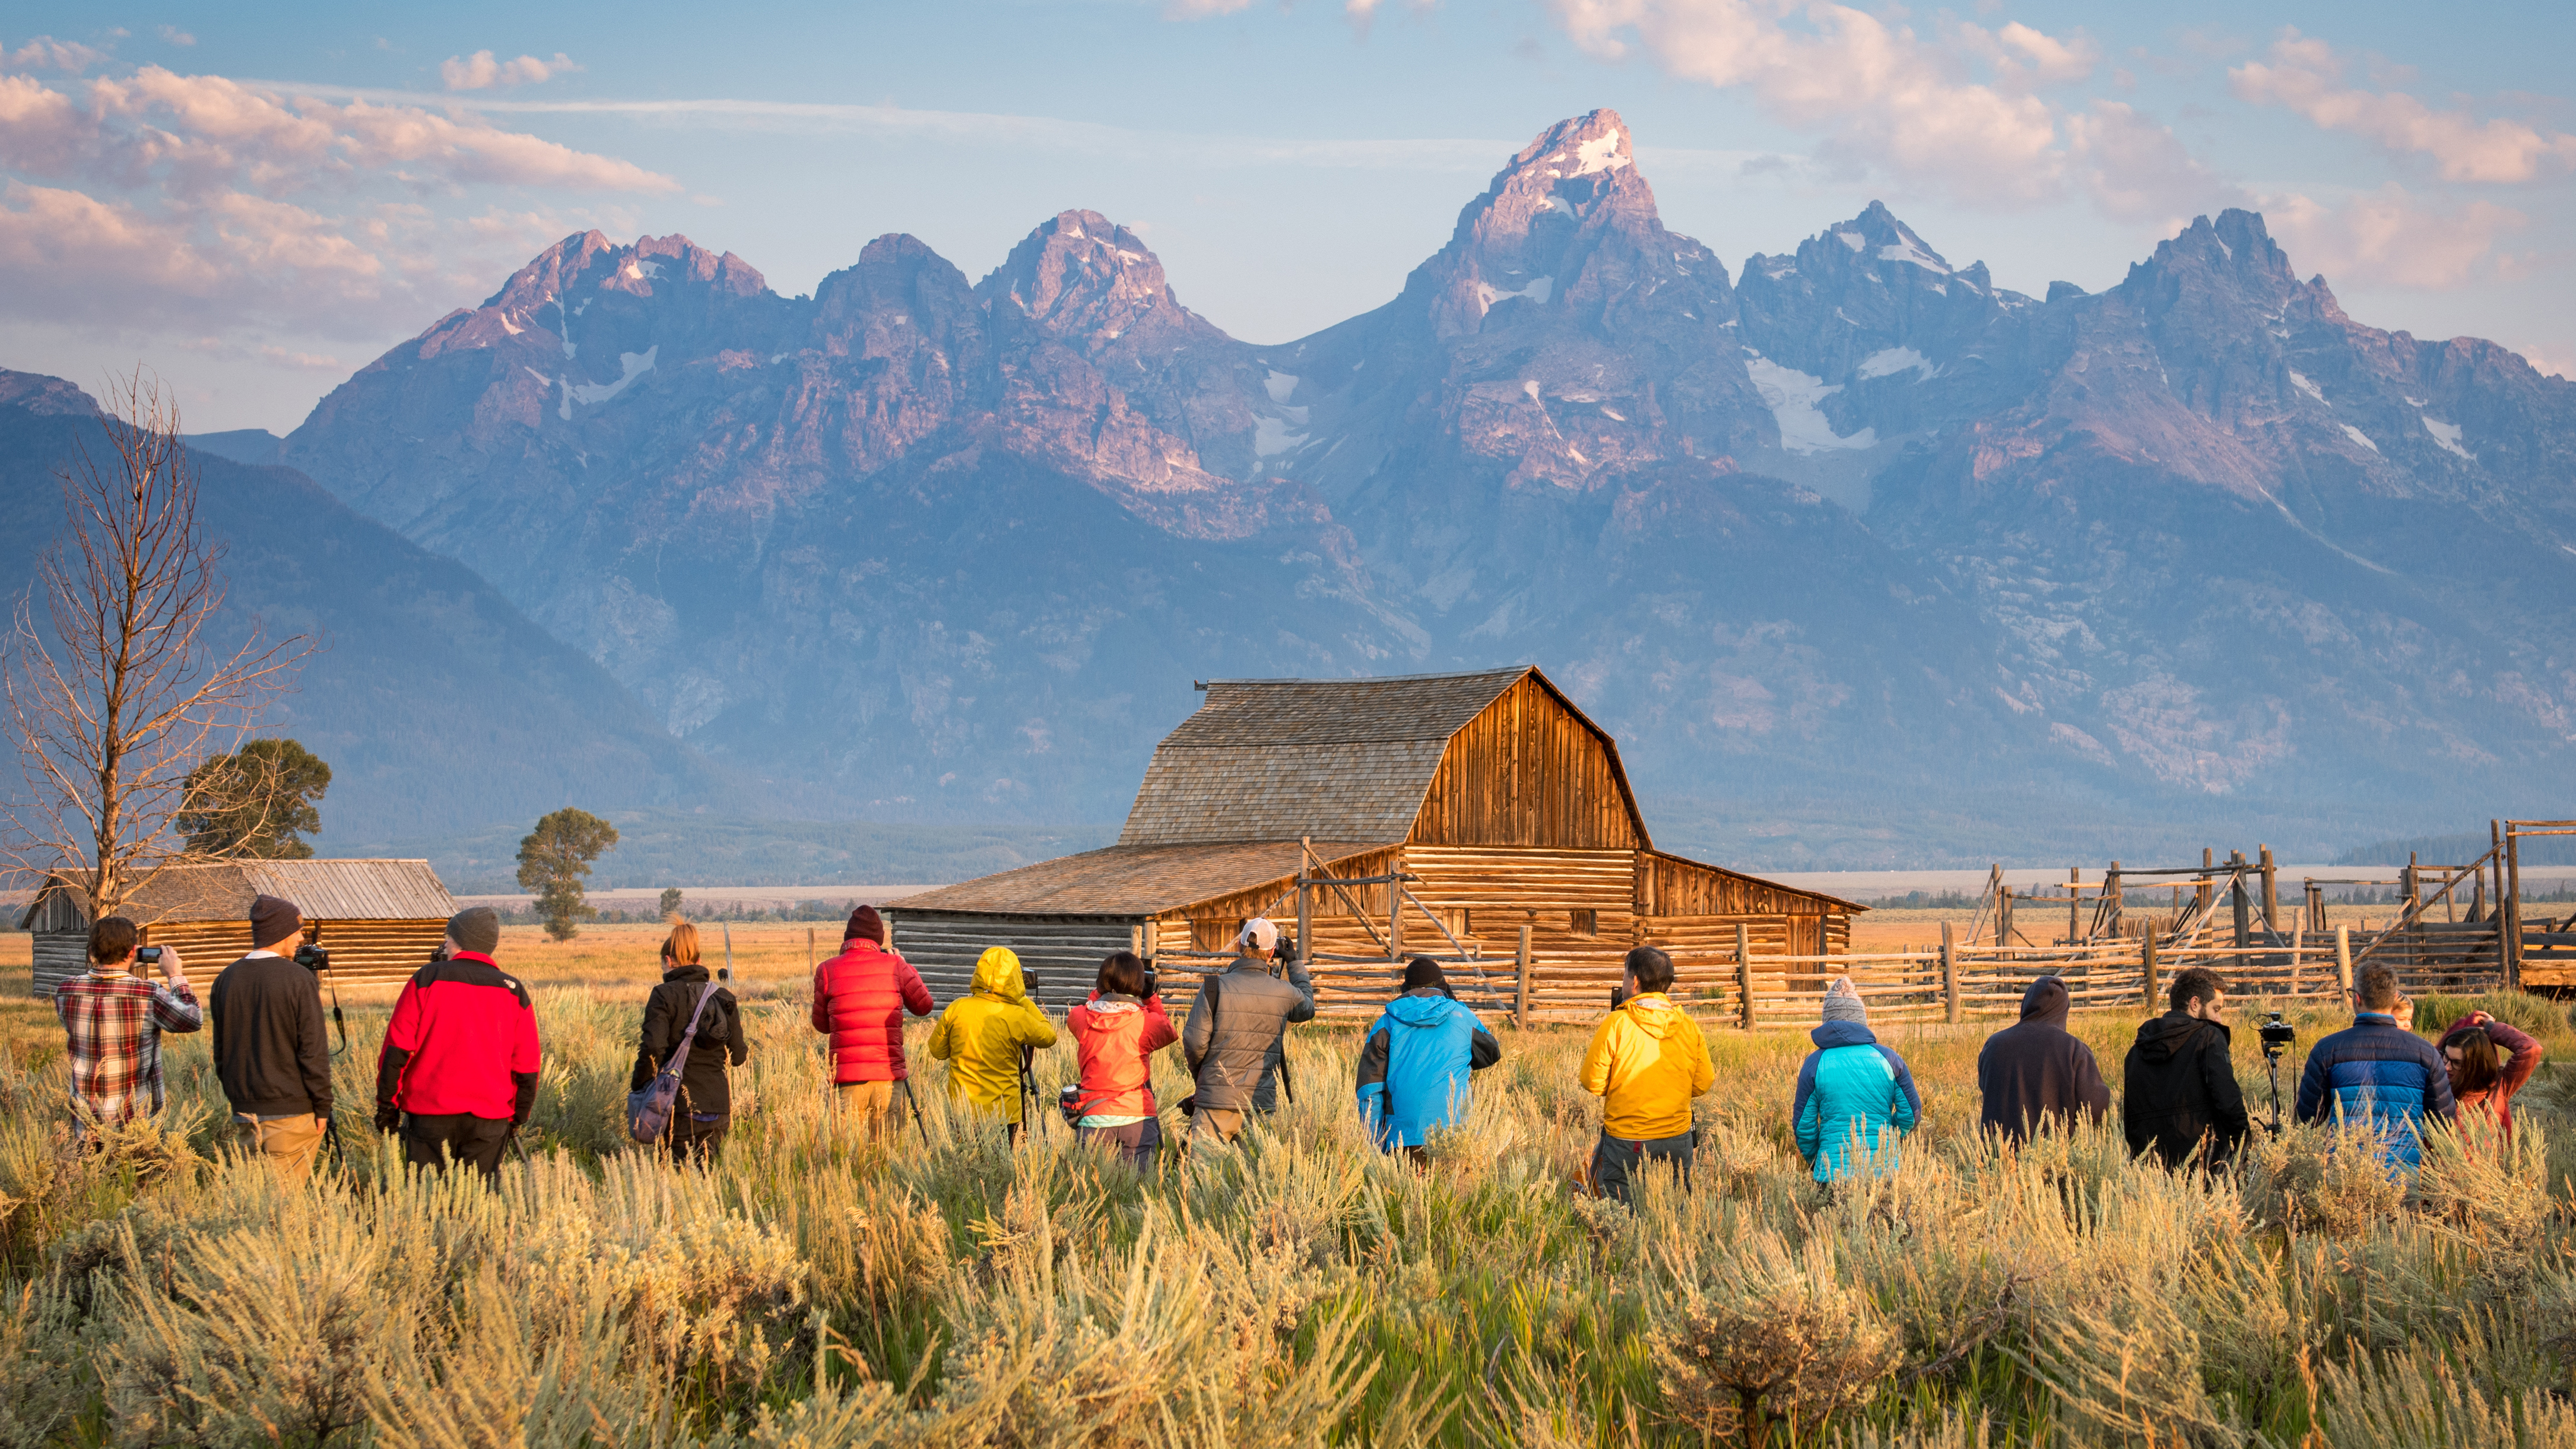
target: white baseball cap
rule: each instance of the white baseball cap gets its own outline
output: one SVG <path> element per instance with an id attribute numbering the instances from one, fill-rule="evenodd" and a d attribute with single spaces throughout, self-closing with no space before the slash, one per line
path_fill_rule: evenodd
<path id="1" fill-rule="evenodd" d="M 1256 917 L 1245 921 L 1237 937 L 1238 946 L 1248 945 L 1266 954 L 1276 948 L 1279 936 L 1278 926 L 1266 918 Z"/>

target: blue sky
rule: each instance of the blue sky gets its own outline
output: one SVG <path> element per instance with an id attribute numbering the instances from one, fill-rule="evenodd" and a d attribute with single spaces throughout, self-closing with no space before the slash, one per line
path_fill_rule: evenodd
<path id="1" fill-rule="evenodd" d="M 804 293 L 880 233 L 911 231 L 976 277 L 1040 220 L 1073 206 L 1102 211 L 1147 237 L 1184 303 L 1247 340 L 1286 340 L 1387 300 L 1509 153 L 1557 118 L 1608 105 L 1627 118 L 1668 226 L 1706 241 L 1736 268 L 1883 199 L 1955 263 L 1986 259 L 2000 284 L 2038 293 L 2058 277 L 2099 289 L 2193 214 L 2239 204 L 2262 209 L 2302 273 L 2323 271 L 2356 319 L 2425 336 L 2486 335 L 2576 374 L 2575 111 L 2562 60 L 2576 50 L 2576 7 L 2180 3 L 2114 7 L 1987 0 L 1957 9 L 1778 4 L 1776 0 L 1370 0 L 952 1 L 934 6 L 79 5 L 21 1 L 0 37 L 0 365 L 94 381 L 103 369 L 147 363 L 178 388 L 191 428 L 292 427 L 338 380 L 453 307 L 477 303 L 541 246 L 571 231 L 679 233 L 752 262 L 780 292 Z"/>

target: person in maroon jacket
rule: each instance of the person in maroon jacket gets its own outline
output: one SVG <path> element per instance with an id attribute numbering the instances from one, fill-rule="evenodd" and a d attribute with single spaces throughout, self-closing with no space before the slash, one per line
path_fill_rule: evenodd
<path id="1" fill-rule="evenodd" d="M 887 931 L 876 909 L 861 905 L 846 924 L 841 953 L 816 968 L 811 1018 L 814 1029 L 828 1035 L 837 1096 L 863 1125 L 873 1129 L 892 1105 L 894 1085 L 909 1076 L 902 1041 L 904 1012 L 926 1017 L 935 1009 L 931 994 L 912 965 L 885 947 Z"/>
<path id="2" fill-rule="evenodd" d="M 499 940 L 499 918 L 489 907 L 477 907 L 454 915 L 447 925 L 444 960 L 435 960 L 412 977 L 402 990 L 380 1049 L 375 1124 L 382 1131 L 400 1130 L 407 1164 L 444 1170 L 450 1160 L 469 1163 L 488 1178 L 495 1177 L 510 1134 L 528 1118 L 536 1092 L 542 1052 L 529 994 L 519 981 L 501 971 L 492 957 Z"/>
<path id="3" fill-rule="evenodd" d="M 2479 1009 L 2450 1024 L 2438 1041 L 2448 1069 L 2461 1122 L 2470 1121 L 2473 1110 L 2498 1124 L 2507 1143 L 2512 1137 L 2511 1098 L 2531 1079 L 2545 1051 L 2539 1040 Z M 2500 1062 L 2499 1052 L 2510 1054 Z"/>

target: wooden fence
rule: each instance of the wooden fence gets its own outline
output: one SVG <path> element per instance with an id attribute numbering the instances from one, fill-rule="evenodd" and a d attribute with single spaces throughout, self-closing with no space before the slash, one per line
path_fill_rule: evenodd
<path id="1" fill-rule="evenodd" d="M 1948 1022 L 2017 1015 L 2024 991 L 2043 975 L 2060 977 L 2077 1009 L 2161 1009 L 2173 976 L 2196 965 L 2217 970 L 2232 997 L 2339 1000 L 2352 979 L 2355 946 L 2345 929 L 2326 936 L 2295 934 L 2282 943 L 2177 947 L 2143 939 L 2086 947 L 1946 947 L 1926 951 L 1793 955 L 1675 950 L 1674 1001 L 1712 1023 L 1752 1028 L 1813 1026 L 1820 1023 L 1822 994 L 1833 978 L 1849 974 L 1877 1023 Z M 1526 957 L 1450 957 L 1438 957 L 1461 1003 L 1522 1022 L 1598 1020 L 1621 976 L 1618 965 L 1537 964 Z M 2382 938 L 2375 959 L 2389 962 L 2408 991 L 2493 989 L 2502 980 L 2491 927 L 2482 948 L 2452 932 L 2431 933 L 2412 950 Z M 1372 1015 L 1400 990 L 1402 966 L 1385 960 L 1320 957 L 1310 965 L 1321 1017 Z"/>

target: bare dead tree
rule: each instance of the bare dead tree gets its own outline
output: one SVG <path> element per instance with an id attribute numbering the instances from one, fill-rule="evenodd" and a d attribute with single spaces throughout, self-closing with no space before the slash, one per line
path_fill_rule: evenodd
<path id="1" fill-rule="evenodd" d="M 0 854 L 22 876 L 87 867 L 89 920 L 114 913 L 150 872 L 185 851 L 170 824 L 193 804 L 189 774 L 207 750 L 231 748 L 310 651 L 304 636 L 265 642 L 255 620 L 245 641 L 221 658 L 209 633 L 225 597 L 222 544 L 202 538 L 197 519 L 197 470 L 180 437 L 179 409 L 141 368 L 109 383 L 99 438 L 81 437 L 69 465 L 59 470 L 67 528 L 42 557 L 36 581 L 18 602 L 7 646 L 6 703 L 25 784 L 6 812 L 10 829 Z"/>

